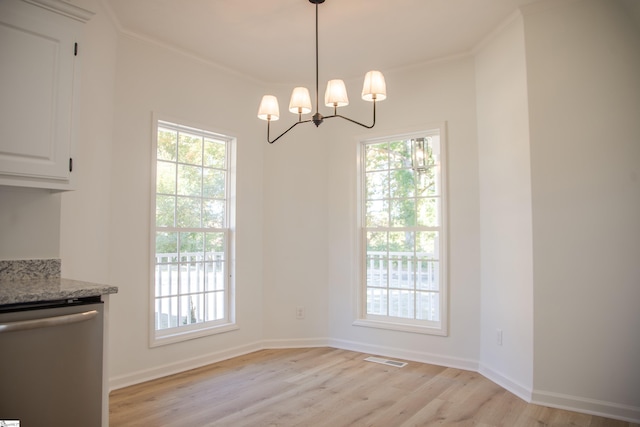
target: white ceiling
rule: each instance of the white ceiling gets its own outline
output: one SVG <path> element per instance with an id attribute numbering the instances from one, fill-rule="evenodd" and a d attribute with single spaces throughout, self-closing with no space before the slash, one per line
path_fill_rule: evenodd
<path id="1" fill-rule="evenodd" d="M 122 31 L 170 45 L 262 82 L 290 84 L 303 84 L 315 79 L 315 6 L 307 0 L 105 0 Z M 355 78 L 372 69 L 383 71 L 468 52 L 520 6 L 537 0 L 326 0 L 319 8 L 320 77 L 322 81 L 334 78 Z"/>

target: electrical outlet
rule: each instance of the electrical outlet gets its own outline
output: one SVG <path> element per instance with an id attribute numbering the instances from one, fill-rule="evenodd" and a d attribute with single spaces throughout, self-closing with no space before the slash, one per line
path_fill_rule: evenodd
<path id="1" fill-rule="evenodd" d="M 502 346 L 503 344 L 503 332 L 501 329 L 497 329 L 496 331 L 496 335 L 497 345 Z"/>
<path id="2" fill-rule="evenodd" d="M 296 309 L 296 319 L 304 319 L 305 317 L 305 308 L 301 306 L 298 306 Z"/>

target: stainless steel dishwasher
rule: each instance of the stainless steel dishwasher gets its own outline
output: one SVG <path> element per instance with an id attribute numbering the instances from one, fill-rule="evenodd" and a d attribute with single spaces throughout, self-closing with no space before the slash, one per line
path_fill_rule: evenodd
<path id="1" fill-rule="evenodd" d="M 69 300 L 14 304 L 0 307 L 0 420 L 20 420 L 20 426 L 41 427 L 73 426 L 96 427 L 101 426 L 102 396 L 103 326 L 103 304 L 99 296 Z"/>

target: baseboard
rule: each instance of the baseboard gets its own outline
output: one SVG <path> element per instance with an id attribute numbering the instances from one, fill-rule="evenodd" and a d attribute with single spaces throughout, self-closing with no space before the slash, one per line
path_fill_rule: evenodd
<path id="1" fill-rule="evenodd" d="M 275 339 L 262 341 L 261 344 L 263 349 L 295 348 L 302 348 L 325 347 L 329 346 L 329 338 L 305 338 L 303 339 L 285 339 L 279 340 Z"/>
<path id="2" fill-rule="evenodd" d="M 640 407 L 627 405 L 568 395 L 558 393 L 539 390 L 534 390 L 531 403 L 544 406 L 584 413 L 599 416 L 640 424 Z"/>
<path id="3" fill-rule="evenodd" d="M 397 358 L 412 361 L 466 370 L 474 371 L 478 371 L 478 362 L 474 360 L 445 356 L 431 353 L 408 350 L 404 350 L 392 347 L 382 346 L 353 341 L 337 339 L 328 339 L 328 345 L 332 347 L 387 357 L 392 358 Z"/>
<path id="4" fill-rule="evenodd" d="M 491 369 L 485 365 L 480 364 L 478 371 L 479 373 L 491 381 L 499 385 L 527 402 L 531 402 L 532 398 L 532 390 L 505 376 Z"/>
<path id="5" fill-rule="evenodd" d="M 152 368 L 139 371 L 124 375 L 111 377 L 109 380 L 109 392 L 118 389 L 182 372 L 243 355 L 260 350 L 264 348 L 261 342 L 256 342 L 245 345 L 186 359 Z"/>

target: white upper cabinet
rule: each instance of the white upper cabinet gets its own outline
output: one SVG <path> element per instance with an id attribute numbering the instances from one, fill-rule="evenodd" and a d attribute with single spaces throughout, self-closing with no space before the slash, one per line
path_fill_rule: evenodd
<path id="1" fill-rule="evenodd" d="M 0 0 L 0 184 L 57 189 L 71 189 L 74 130 L 77 118 L 76 114 L 79 76 L 79 57 L 81 46 L 79 42 L 83 25 L 93 14 L 85 10 L 58 0 Z"/>

